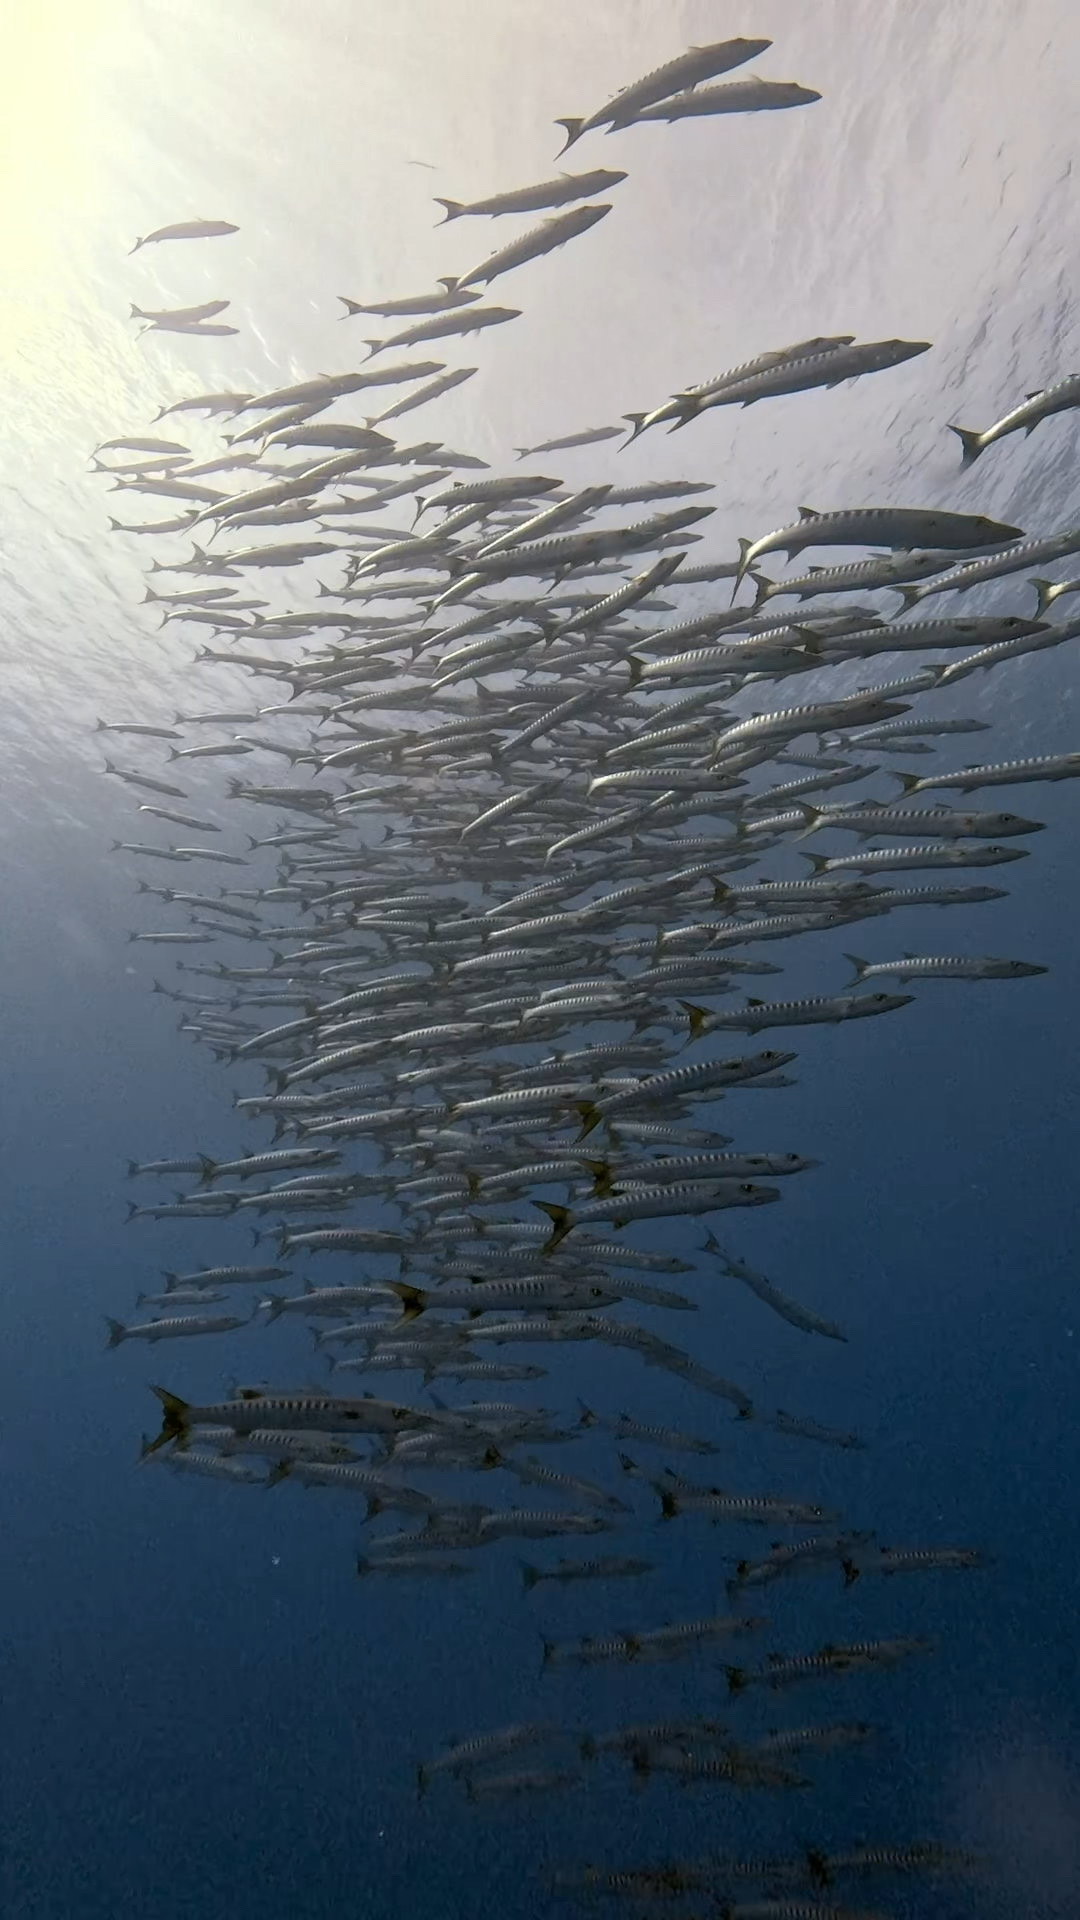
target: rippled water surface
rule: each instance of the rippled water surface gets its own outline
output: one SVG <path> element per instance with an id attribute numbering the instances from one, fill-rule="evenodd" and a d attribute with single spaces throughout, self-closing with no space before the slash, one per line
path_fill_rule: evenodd
<path id="1" fill-rule="evenodd" d="M 995 951 L 1047 964 L 1043 979 L 982 987 L 927 982 L 901 1020 L 799 1033 L 799 1084 L 740 1115 L 739 1145 L 798 1148 L 824 1165 L 721 1238 L 789 1292 L 843 1325 L 848 1343 L 806 1340 L 733 1285 L 710 1285 L 685 1346 L 761 1398 L 864 1436 L 866 1451 L 818 1449 L 729 1427 L 730 1410 L 621 1352 L 582 1347 L 528 1394 L 710 1433 L 721 1454 L 684 1470 L 704 1483 L 809 1492 L 890 1544 L 971 1543 L 991 1562 L 973 1575 L 861 1582 L 845 1616 L 833 1586 L 792 1582 L 767 1594 L 771 1646 L 930 1633 L 935 1657 L 754 1708 L 754 1731 L 827 1717 L 873 1721 L 877 1740 L 814 1763 L 812 1792 L 753 1795 L 590 1767 L 570 1795 L 473 1806 L 452 1782 L 417 1799 L 416 1760 L 477 1729 L 547 1718 L 579 1730 L 729 1710 L 721 1662 L 541 1669 L 542 1641 L 723 1611 L 734 1558 L 771 1538 L 643 1519 L 615 1548 L 658 1559 L 644 1583 L 522 1591 L 518 1548 L 500 1546 L 461 1581 L 357 1581 L 358 1509 L 328 1492 L 243 1490 L 135 1464 L 158 1379 L 212 1401 L 231 1379 L 322 1377 L 297 1323 L 186 1346 L 102 1353 L 102 1315 L 124 1316 L 161 1269 L 249 1258 L 247 1226 L 124 1225 L 125 1161 L 204 1150 L 224 1159 L 270 1140 L 230 1110 L 240 1078 L 194 1047 L 150 983 L 173 969 L 126 935 L 156 924 L 115 841 L 143 837 L 130 790 L 104 777 L 96 717 L 168 724 L 177 708 L 250 706 L 253 683 L 231 667 L 192 668 L 204 630 L 150 617 L 146 542 L 107 525 L 158 513 L 89 470 L 99 440 L 146 432 L 159 406 L 206 389 L 258 391 L 357 365 L 366 323 L 340 320 L 339 299 L 405 295 L 468 267 L 540 217 L 435 226 L 434 193 L 466 200 L 551 174 L 559 114 L 582 113 L 686 45 L 749 33 L 774 41 L 754 70 L 819 90 L 812 110 L 595 133 L 560 164 L 628 171 L 598 229 L 492 287 L 522 318 L 445 354 L 480 371 L 415 427 L 509 472 L 515 447 L 618 418 L 781 342 L 837 332 L 933 341 L 933 351 L 872 379 L 695 419 L 685 431 L 538 459 L 573 486 L 690 477 L 716 486 L 695 563 L 813 508 L 892 503 L 988 514 L 1040 535 L 1078 518 L 1076 413 L 1011 438 L 963 474 L 947 421 L 986 425 L 1029 392 L 1080 368 L 1074 163 L 1080 31 L 1066 0 L 827 1 L 731 0 L 227 0 L 48 0 L 7 7 L 0 91 L 0 808 L 5 1322 L 0 1348 L 0 1426 L 5 1454 L 6 1734 L 0 1762 L 4 1910 L 16 1920 L 523 1916 L 582 1912 L 550 1887 L 556 1869 L 725 1854 L 782 1856 L 809 1844 L 934 1840 L 984 1856 L 976 1878 L 868 1882 L 818 1897 L 907 1916 L 1070 1916 L 1080 1901 L 1076 1599 L 1076 788 L 1021 788 L 1015 809 L 1048 825 L 976 924 L 931 910 L 822 936 L 776 993 L 833 994 L 848 978 L 842 950 Z M 1064 646 L 965 681 L 936 710 L 995 723 L 947 764 L 1076 750 L 1076 647 Z M 236 338 L 138 337 L 128 306 L 169 307 L 229 297 Z M 136 235 L 195 214 L 236 222 L 234 239 L 128 252 Z M 636 1245 L 686 1254 L 702 1243 L 694 1220 L 632 1228 Z M 191 812 L 221 813 L 224 778 L 211 760 L 183 780 Z M 1022 574 L 975 595 L 964 611 L 1033 611 Z M 229 829 L 229 847 L 273 826 L 266 809 Z M 577 1471 L 603 1472 L 613 1456 L 587 1437 Z M 214 422 L 191 429 L 197 458 L 218 447 Z M 164 769 L 134 741 L 120 764 Z"/>

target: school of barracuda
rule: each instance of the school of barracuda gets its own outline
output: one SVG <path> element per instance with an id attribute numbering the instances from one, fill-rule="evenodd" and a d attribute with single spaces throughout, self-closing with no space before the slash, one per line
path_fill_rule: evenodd
<path id="1" fill-rule="evenodd" d="M 206 705 L 163 727 L 119 719 L 98 723 L 110 752 L 139 758 L 104 770 L 130 787 L 141 821 L 122 850 L 162 914 L 134 943 L 209 950 L 155 984 L 188 1032 L 243 1075 L 234 1106 L 273 1140 L 228 1160 L 193 1151 L 128 1167 L 166 1185 L 129 1217 L 195 1222 L 201 1254 L 141 1295 L 136 1319 L 110 1322 L 109 1343 L 200 1338 L 297 1315 L 313 1330 L 318 1382 L 235 1386 L 207 1405 L 155 1386 L 165 1419 L 147 1461 L 244 1485 L 331 1488 L 360 1497 L 362 1580 L 467 1576 L 488 1544 L 586 1541 L 579 1556 L 523 1562 L 523 1606 L 577 1580 L 620 1591 L 651 1570 L 674 1526 L 722 1528 L 724 1612 L 675 1623 L 610 1603 L 595 1636 L 566 1642 L 538 1622 L 545 1667 L 617 1663 L 629 1670 L 687 1655 L 710 1664 L 710 1716 L 602 1729 L 529 1722 L 481 1732 L 418 1767 L 422 1793 L 458 1780 L 477 1803 L 568 1788 L 598 1765 L 769 1794 L 808 1787 L 830 1753 L 875 1733 L 837 1708 L 815 1724 L 770 1724 L 790 1688 L 890 1669 L 934 1648 L 899 1616 L 889 1637 L 862 1640 L 852 1609 L 872 1577 L 978 1568 L 979 1549 L 946 1541 L 893 1545 L 815 1497 L 814 1450 L 795 1447 L 781 1492 L 707 1464 L 689 1478 L 668 1459 L 716 1455 L 760 1429 L 843 1450 L 859 1435 L 772 1405 L 760 1381 L 729 1379 L 676 1334 L 704 1297 L 738 1282 L 792 1330 L 838 1342 L 843 1328 L 720 1245 L 718 1218 L 773 1204 L 818 1164 L 758 1093 L 794 1083 L 801 1026 L 898 1017 L 925 980 L 1002 981 L 1045 971 L 1027 958 L 985 954 L 967 937 L 932 954 L 899 952 L 878 923 L 910 906 L 970 907 L 1004 896 L 965 871 L 1022 859 L 1040 822 L 968 796 L 1080 775 L 1080 753 L 924 773 L 885 763 L 968 743 L 987 723 L 941 713 L 939 690 L 1080 634 L 1050 613 L 1077 586 L 1028 572 L 1080 552 L 1080 529 L 1037 532 L 917 503 L 792 510 L 733 554 L 695 559 L 711 509 L 704 480 L 619 486 L 612 450 L 625 425 L 572 425 L 494 474 L 478 459 L 389 427 L 476 373 L 407 353 L 511 322 L 518 309 L 479 304 L 491 282 L 606 220 L 626 173 L 596 169 L 445 208 L 447 221 L 541 212 L 542 223 L 430 293 L 343 305 L 387 324 L 358 371 L 309 377 L 270 393 L 212 392 L 162 405 L 157 418 L 202 414 L 224 431 L 198 460 L 184 441 L 136 434 L 96 449 L 116 488 L 165 500 L 173 517 L 119 530 L 191 538 L 154 560 L 145 598 L 164 618 L 205 626 Z M 863 1912 L 843 1902 L 869 1878 L 954 1872 L 969 1864 L 935 1841 L 800 1845 L 789 1859 L 661 1861 L 568 1869 L 560 1888 L 667 1902 L 704 1893 L 729 1920 Z M 930 344 L 836 336 L 774 347 L 627 417 L 628 436 L 894 367 Z M 816 103 L 812 89 L 755 78 L 704 86 L 770 48 L 749 38 L 687 51 L 566 128 L 568 145 L 599 130 Z M 621 1348 L 686 1383 L 687 1431 L 612 1410 L 559 1393 L 556 1348 Z M 826 1644 L 777 1644 L 756 1608 L 766 1588 L 799 1575 L 834 1581 L 837 1628 Z M 907 617 L 926 598 L 1020 574 L 1038 603 L 1016 611 Z M 787 983 L 814 933 L 850 927 L 852 977 L 811 999 Z M 1074 374 L 981 431 L 957 427 L 967 465 L 1006 434 L 1080 402 Z M 235 333 L 217 301 L 170 311 L 132 306 L 145 331 Z M 702 1216 L 699 1251 L 689 1261 L 635 1241 L 635 1222 Z M 189 810 L 185 762 L 221 758 L 230 775 L 215 818 Z M 253 1225 L 251 1262 L 215 1264 L 205 1227 L 228 1218 Z M 217 662 L 251 674 L 250 710 L 215 709 Z M 563 483 L 547 457 L 568 449 L 602 461 L 609 480 Z M 837 547 L 863 556 L 768 576 L 766 561 Z M 225 238 L 229 222 L 190 220 L 136 243 Z M 587 1434 L 604 1478 L 566 1467 Z M 810 866 L 788 879 L 778 857 L 793 848 Z M 263 597 L 268 568 L 292 583 Z"/>

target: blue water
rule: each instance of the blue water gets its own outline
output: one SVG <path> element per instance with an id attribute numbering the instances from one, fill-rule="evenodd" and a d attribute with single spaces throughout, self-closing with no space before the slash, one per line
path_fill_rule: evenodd
<path id="1" fill-rule="evenodd" d="M 163 923 L 111 840 L 141 837 L 130 793 L 102 777 L 93 716 L 168 722 L 174 709 L 250 703 L 240 674 L 190 668 L 201 630 L 155 626 L 139 607 L 145 544 L 105 530 L 115 503 L 85 464 L 101 436 L 144 431 L 157 405 L 201 388 L 267 386 L 352 364 L 360 336 L 337 323 L 336 293 L 409 294 L 520 230 L 512 220 L 432 231 L 430 194 L 478 195 L 551 173 L 554 115 L 582 111 L 686 44 L 752 31 L 775 39 L 760 70 L 822 91 L 810 112 L 595 136 L 571 158 L 630 172 L 597 233 L 491 289 L 524 318 L 461 354 L 482 372 L 416 427 L 506 468 L 515 444 L 610 419 L 781 341 L 832 330 L 933 339 L 932 354 L 852 387 L 704 417 L 673 441 L 562 456 L 567 479 L 711 478 L 718 507 L 695 561 L 814 506 L 934 502 L 1048 532 L 1075 519 L 1075 415 L 1004 443 L 963 477 L 944 421 L 981 423 L 1079 363 L 1070 165 L 1078 30 L 1065 4 L 760 5 L 751 20 L 725 5 L 410 0 L 410 5 L 147 4 L 68 17 L 56 8 L 20 25 L 8 93 L 3 352 L 3 949 L 1 1150 L 6 1200 L 0 1417 L 5 1463 L 5 1736 L 0 1767 L 4 1910 L 18 1920 L 182 1919 L 570 1913 L 546 1883 L 557 1867 L 933 1837 L 986 1856 L 976 1879 L 867 1883 L 835 1897 L 906 1916 L 1070 1916 L 1080 1905 L 1076 1524 L 1076 793 L 1067 785 L 1003 791 L 999 803 L 1046 822 L 996 904 L 843 928 L 785 954 L 784 995 L 837 991 L 845 951 L 992 951 L 1043 961 L 1049 974 L 1016 984 L 922 983 L 902 1017 L 796 1037 L 799 1083 L 774 1101 L 734 1094 L 714 1115 L 749 1147 L 797 1148 L 822 1160 L 772 1208 L 722 1221 L 722 1241 L 847 1332 L 847 1345 L 805 1339 L 732 1282 L 710 1278 L 694 1328 L 661 1327 L 760 1399 L 862 1435 L 865 1452 L 832 1452 L 731 1423 L 727 1407 L 600 1345 L 555 1351 L 549 1380 L 491 1397 L 589 1404 L 710 1435 L 718 1459 L 675 1463 L 692 1478 L 814 1497 L 893 1544 L 975 1544 L 992 1564 L 974 1574 L 778 1584 L 760 1597 L 773 1647 L 931 1632 L 933 1658 L 740 1707 L 749 1727 L 863 1717 L 883 1729 L 873 1745 L 814 1760 L 812 1795 L 736 1794 L 593 1766 L 572 1795 L 473 1807 L 449 1780 L 416 1801 L 416 1761 L 467 1733 L 534 1716 L 584 1728 L 727 1709 L 722 1669 L 709 1654 L 647 1669 L 541 1670 L 541 1633 L 557 1639 L 722 1610 L 731 1558 L 769 1538 L 645 1519 L 610 1548 L 658 1558 L 644 1581 L 522 1593 L 517 1561 L 577 1551 L 574 1542 L 495 1548 L 460 1582 L 356 1580 L 359 1518 L 351 1500 L 285 1485 L 264 1494 L 137 1465 L 140 1436 L 156 1425 L 151 1380 L 212 1401 L 232 1379 L 322 1378 L 300 1325 L 104 1354 L 103 1314 L 123 1317 L 160 1269 L 250 1258 L 244 1225 L 123 1222 L 127 1159 L 269 1143 L 230 1110 L 240 1078 L 175 1031 L 177 1008 L 147 990 L 174 965 L 125 935 Z M 1066 646 L 964 682 L 939 708 L 995 722 L 947 763 L 1075 750 L 1075 651 Z M 131 341 L 126 305 L 190 302 L 232 296 L 238 339 Z M 125 257 L 135 233 L 197 212 L 237 221 L 238 240 Z M 218 812 L 231 848 L 274 817 L 224 814 L 214 764 L 185 778 L 191 812 Z M 634 1228 L 635 1245 L 687 1249 L 702 1237 L 695 1222 Z M 604 1473 L 612 1451 L 590 1437 L 566 1452 L 569 1471 Z M 162 768 L 156 743 L 116 742 L 119 764 Z M 1020 575 L 978 604 L 1030 611 Z M 321 1261 L 318 1282 L 344 1279 L 348 1263 Z"/>

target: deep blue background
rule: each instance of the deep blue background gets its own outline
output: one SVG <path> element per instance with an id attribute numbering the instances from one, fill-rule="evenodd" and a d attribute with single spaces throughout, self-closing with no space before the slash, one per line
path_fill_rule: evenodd
<path id="1" fill-rule="evenodd" d="M 357 1582 L 352 1565 L 362 1534 L 351 1500 L 325 1493 L 234 1488 L 137 1465 L 140 1435 L 157 1423 L 150 1380 L 214 1399 L 228 1377 L 318 1378 L 304 1330 L 288 1322 L 210 1343 L 104 1353 L 103 1314 L 124 1316 L 161 1268 L 249 1257 L 239 1225 L 123 1222 L 127 1158 L 241 1148 L 258 1135 L 229 1110 L 236 1077 L 175 1033 L 172 1008 L 146 990 L 163 963 L 125 937 L 155 917 L 130 905 L 131 872 L 104 850 L 138 819 L 122 789 L 100 779 L 83 708 L 116 707 L 126 656 L 111 657 L 104 598 L 100 501 L 69 578 L 40 568 L 28 518 L 9 568 L 15 677 L 42 705 L 20 707 L 6 746 L 0 1127 L 4 1207 L 0 1420 L 4 1465 L 5 1738 L 0 1760 L 4 1907 L 16 1920 L 315 1919 L 343 1915 L 534 1916 L 556 1911 L 544 1872 L 591 1858 L 622 1866 L 673 1854 L 787 1852 L 801 1841 L 942 1839 L 985 1851 L 990 1869 L 977 1884 L 875 1886 L 837 1897 L 913 1916 L 1070 1916 L 1080 1903 L 1076 1566 L 1077 876 L 1076 789 L 1017 789 L 999 802 L 1048 822 L 1024 863 L 970 877 L 1008 885 L 1008 900 L 959 913 L 924 911 L 818 938 L 788 962 L 784 994 L 835 991 L 848 976 L 841 951 L 990 951 L 1041 960 L 1051 972 L 1018 985 L 925 983 L 897 1018 L 797 1036 L 799 1085 L 781 1096 L 731 1095 L 714 1117 L 744 1147 L 813 1153 L 824 1165 L 720 1238 L 850 1334 L 846 1347 L 805 1338 L 724 1277 L 701 1277 L 693 1347 L 761 1401 L 862 1433 L 867 1451 L 838 1454 L 729 1423 L 727 1408 L 598 1345 L 551 1359 L 552 1379 L 504 1395 L 572 1408 L 574 1399 L 711 1434 L 723 1449 L 716 1462 L 676 1462 L 695 1478 L 831 1501 L 890 1544 L 977 1544 L 993 1563 L 979 1574 L 862 1583 L 846 1598 L 830 1580 L 777 1586 L 762 1597 L 771 1646 L 808 1648 L 833 1635 L 936 1634 L 934 1659 L 734 1708 L 740 1727 L 863 1716 L 884 1729 L 874 1747 L 811 1762 L 817 1791 L 788 1799 L 653 1784 L 639 1796 L 612 1762 L 588 1771 L 580 1795 L 475 1809 L 445 1780 L 417 1804 L 414 1764 L 455 1736 L 534 1714 L 583 1729 L 673 1713 L 727 1711 L 720 1664 L 707 1655 L 643 1672 L 540 1670 L 540 1638 L 688 1618 L 720 1607 L 731 1557 L 767 1545 L 767 1536 L 645 1520 L 616 1549 L 657 1555 L 658 1571 L 632 1587 L 521 1590 L 515 1548 L 494 1547 L 461 1582 Z M 1076 324 L 1069 246 L 1040 229 L 1062 277 L 1008 281 L 1016 300 L 994 338 L 994 377 L 973 385 L 982 284 L 917 420 L 920 441 L 975 405 L 985 419 L 1042 378 L 1064 374 Z M 1051 65 L 1069 55 L 1032 8 L 1003 10 L 959 8 L 973 32 L 992 21 L 999 96 L 963 90 L 963 33 L 936 45 L 929 96 L 979 134 L 998 116 L 1004 233 L 1019 148 L 1033 194 L 1057 184 L 1059 121 L 1011 108 L 1011 58 L 1035 31 Z M 925 493 L 1052 530 L 1076 517 L 1074 418 L 987 456 L 982 493 L 939 454 Z M 965 683 L 940 709 L 994 718 L 986 758 L 1075 749 L 1075 653 L 1067 648 Z M 911 417 L 865 416 L 840 393 L 836 441 L 820 441 L 832 495 L 864 499 L 877 460 L 911 499 Z M 888 223 L 877 197 L 908 149 L 874 145 L 863 122 L 869 214 L 851 235 L 839 214 L 820 242 L 874 252 Z M 647 10 L 647 48 L 606 9 L 599 87 L 666 56 Z M 166 643 L 130 679 L 132 714 L 168 700 L 191 650 Z M 721 474 L 725 538 L 773 521 L 742 510 L 724 439 L 696 449 L 693 470 Z M 782 463 L 782 407 L 760 431 L 775 522 L 791 512 Z M 675 43 L 758 28 L 696 4 L 679 9 Z M 921 98 L 919 22 L 890 84 Z M 569 1470 L 610 1469 L 612 1448 L 593 1437 L 565 1457 Z M 566 429 L 567 398 L 545 389 L 534 436 Z M 500 449 L 529 435 L 477 407 L 476 425 Z M 698 1228 L 642 1228 L 640 1245 L 700 1244 Z M 897 331 L 918 332 L 909 276 L 897 272 Z M 834 13 L 822 58 L 842 64 L 854 35 Z M 211 774 L 191 781 L 192 812 L 218 804 Z M 792 488 L 813 489 L 814 426 Z M 408 98 L 409 64 L 395 44 L 391 89 Z M 233 703 L 204 675 L 191 704 Z M 837 167 L 838 205 L 854 204 L 853 168 Z M 995 603 L 1027 611 L 1031 597 L 1013 585 Z M 807 306 L 807 333 L 844 318 Z M 492 61 L 524 58 L 511 32 Z M 318 1279 L 344 1277 L 344 1263 L 313 1263 Z M 291 313 L 294 286 L 281 271 L 280 311 Z M 791 67 L 814 80 L 802 40 Z M 325 59 L 342 52 L 339 9 Z M 738 360 L 766 343 L 741 332 Z"/>

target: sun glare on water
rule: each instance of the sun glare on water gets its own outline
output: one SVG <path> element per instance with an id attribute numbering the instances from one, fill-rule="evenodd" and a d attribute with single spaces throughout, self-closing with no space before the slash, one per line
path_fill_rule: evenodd
<path id="1" fill-rule="evenodd" d="M 70 289 L 88 270 L 99 223 L 108 198 L 113 83 L 124 62 L 124 41 L 132 21 L 130 0 L 0 0 L 0 29 L 5 50 L 0 79 L 0 368 L 21 382 L 40 374 L 47 354 L 62 385 L 68 382 L 81 353 L 62 312 Z"/>

